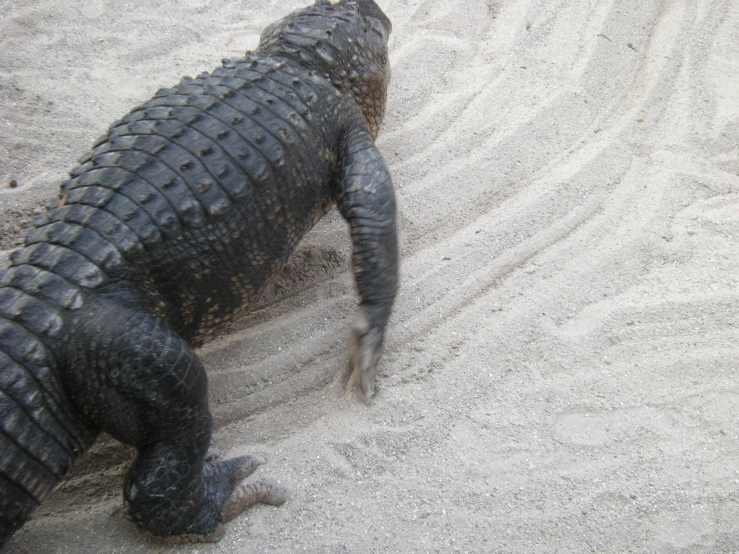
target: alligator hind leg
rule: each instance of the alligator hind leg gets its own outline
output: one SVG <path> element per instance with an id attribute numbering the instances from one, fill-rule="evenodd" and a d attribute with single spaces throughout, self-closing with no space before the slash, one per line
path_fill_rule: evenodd
<path id="1" fill-rule="evenodd" d="M 108 325 L 106 329 L 115 329 L 115 337 L 106 340 L 105 333 L 96 335 L 91 352 L 106 352 L 96 356 L 98 381 L 94 387 L 81 387 L 81 411 L 101 428 L 119 440 L 136 448 L 137 456 L 125 477 L 124 498 L 126 516 L 141 527 L 158 536 L 197 536 L 205 540 L 217 540 L 222 532 L 220 523 L 237 515 L 256 502 L 279 504 L 285 500 L 281 489 L 263 486 L 261 495 L 253 495 L 254 486 L 240 485 L 240 481 L 253 472 L 263 461 L 257 457 L 245 456 L 224 460 L 207 454 L 211 438 L 212 421 L 207 398 L 207 380 L 203 366 L 191 348 L 158 317 L 141 312 L 128 312 L 118 316 L 116 325 Z M 97 402 L 88 398 L 86 389 L 95 394 Z"/>

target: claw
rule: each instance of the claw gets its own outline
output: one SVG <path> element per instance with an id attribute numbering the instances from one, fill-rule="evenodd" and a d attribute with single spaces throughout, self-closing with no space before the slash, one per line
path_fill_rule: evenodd
<path id="1" fill-rule="evenodd" d="M 225 523 L 232 520 L 250 507 L 258 503 L 264 503 L 276 506 L 283 504 L 287 499 L 287 492 L 283 488 L 267 483 L 257 483 L 243 484 L 236 487 L 231 496 L 222 509 L 221 521 Z"/>
<path id="2" fill-rule="evenodd" d="M 234 485 L 250 475 L 261 465 L 266 462 L 262 457 L 256 456 L 245 455 L 223 461 L 217 460 L 211 462 L 206 465 L 203 470 L 204 475 L 208 478 L 214 477 L 219 474 L 226 474 L 228 482 Z"/>
<path id="3" fill-rule="evenodd" d="M 205 464 L 206 463 L 217 463 L 221 460 L 221 456 L 217 451 L 213 450 L 208 450 L 208 451 L 204 459 Z"/>
<path id="4" fill-rule="evenodd" d="M 353 329 L 349 345 L 349 370 L 346 385 L 353 379 L 356 380 L 366 402 L 370 400 L 374 394 L 377 365 L 380 356 L 382 344 L 382 330 L 376 327 L 371 327 L 368 319 L 361 307 L 356 315 Z"/>
<path id="5" fill-rule="evenodd" d="M 235 459 L 241 461 L 241 465 L 234 475 L 234 481 L 239 482 L 252 474 L 260 466 L 266 463 L 265 459 L 259 456 L 251 456 L 247 455 L 245 456 L 241 456 Z"/>

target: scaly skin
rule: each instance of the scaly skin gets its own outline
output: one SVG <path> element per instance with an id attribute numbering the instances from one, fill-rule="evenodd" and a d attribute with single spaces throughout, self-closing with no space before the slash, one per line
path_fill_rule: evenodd
<path id="1" fill-rule="evenodd" d="M 345 0 L 333 5 L 323 0 L 266 28 L 256 52 L 161 92 L 114 124 L 63 184 L 59 204 L 38 219 L 23 248 L 11 255 L 11 267 L 0 274 L 0 544 L 7 540 L 103 430 L 138 451 L 124 482 L 125 514 L 144 529 L 161 536 L 218 540 L 224 523 L 256 502 L 282 503 L 284 492 L 269 485 L 239 485 L 262 461 L 248 456 L 223 461 L 206 456 L 212 428 L 205 370 L 193 350 L 248 310 L 306 233 L 335 202 L 349 224 L 353 243 L 353 267 L 361 301 L 350 343 L 349 363 L 365 396 L 373 394 L 376 366 L 397 287 L 397 249 L 394 194 L 389 172 L 374 144 L 383 116 L 388 79 L 387 44 L 391 24 L 372 0 Z"/>

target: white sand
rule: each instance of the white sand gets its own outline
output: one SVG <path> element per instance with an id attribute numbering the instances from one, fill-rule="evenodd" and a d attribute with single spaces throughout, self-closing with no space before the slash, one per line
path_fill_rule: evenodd
<path id="1" fill-rule="evenodd" d="M 395 25 L 390 51 L 394 74 L 385 126 L 378 143 L 392 168 L 398 195 L 402 236 L 402 285 L 383 360 L 380 394 L 369 408 L 343 393 L 335 378 L 343 365 L 354 302 L 346 226 L 334 212 L 311 235 L 260 310 L 202 353 L 211 378 L 212 406 L 218 423 L 213 445 L 224 453 L 260 452 L 270 460 L 258 473 L 288 487 L 292 499 L 280 508 L 258 506 L 233 523 L 219 545 L 165 547 L 141 535 L 116 512 L 128 450 L 103 440 L 9 545 L 6 552 L 495 552 L 737 552 L 739 543 L 739 1 L 624 0 L 379 0 Z M 4 225 L 3 248 L 10 248 L 29 211 L 55 192 L 66 171 L 114 119 L 185 74 L 194 75 L 255 46 L 261 28 L 306 1 L 7 1 L 0 5 L 0 223 Z"/>

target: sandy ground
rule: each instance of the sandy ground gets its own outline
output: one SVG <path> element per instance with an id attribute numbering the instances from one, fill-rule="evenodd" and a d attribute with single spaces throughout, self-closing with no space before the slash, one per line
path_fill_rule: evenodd
<path id="1" fill-rule="evenodd" d="M 257 311 L 202 353 L 209 371 L 217 428 L 213 445 L 227 455 L 257 451 L 270 460 L 257 474 L 287 486 L 292 499 L 280 508 L 259 506 L 229 525 L 227 536 L 217 545 L 164 546 L 140 534 L 120 515 L 120 482 L 131 452 L 103 439 L 7 547 L 6 553 L 194 552 L 739 552 L 739 3 L 735 0 L 380 0 L 395 26 L 390 50 L 394 73 L 385 125 L 379 143 L 395 176 L 402 236 L 402 284 L 381 367 L 381 389 L 370 407 L 345 394 L 338 383 L 354 304 L 346 226 L 334 212 L 313 231 Z M 306 0 L 55 1 L 5 0 L 0 6 L 0 248 L 13 248 L 43 199 L 54 196 L 65 173 L 112 121 L 182 75 L 194 75 L 255 46 L 261 29 Z"/>

